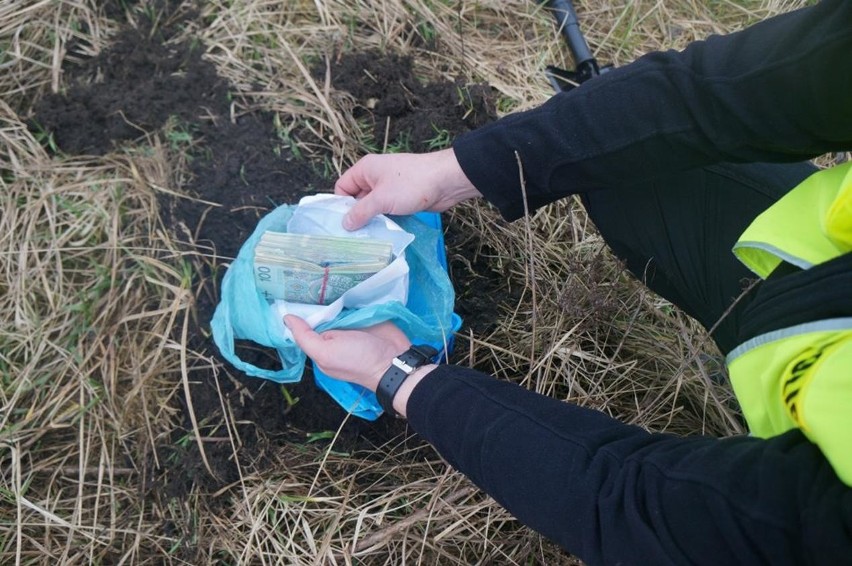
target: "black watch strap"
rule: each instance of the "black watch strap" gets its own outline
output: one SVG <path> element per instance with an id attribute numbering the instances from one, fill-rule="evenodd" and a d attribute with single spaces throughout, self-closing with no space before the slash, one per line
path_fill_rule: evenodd
<path id="1" fill-rule="evenodd" d="M 417 368 L 432 362 L 432 358 L 439 352 L 435 349 L 425 345 L 413 345 L 410 349 L 396 357 L 390 367 L 383 375 L 377 387 L 376 395 L 380 405 L 391 416 L 397 417 L 400 415 L 393 409 L 393 400 L 403 382 Z"/>

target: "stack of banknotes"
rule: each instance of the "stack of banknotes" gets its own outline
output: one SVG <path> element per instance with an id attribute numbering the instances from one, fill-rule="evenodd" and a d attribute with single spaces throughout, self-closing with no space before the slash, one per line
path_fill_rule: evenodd
<path id="1" fill-rule="evenodd" d="M 337 299 L 345 292 L 389 265 L 393 258 L 392 244 L 386 241 L 363 238 L 312 235 L 265 231 L 255 249 L 254 266 L 255 282 L 260 293 L 269 300 L 281 299 L 286 301 L 318 305 L 328 305 Z"/>

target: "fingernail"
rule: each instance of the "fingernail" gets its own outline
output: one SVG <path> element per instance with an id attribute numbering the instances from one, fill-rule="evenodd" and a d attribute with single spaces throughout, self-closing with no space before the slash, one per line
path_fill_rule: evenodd
<path id="1" fill-rule="evenodd" d="M 345 229 L 350 231 L 354 229 L 354 222 L 348 215 L 343 218 L 342 224 Z"/>
<path id="2" fill-rule="evenodd" d="M 284 325 L 288 327 L 286 328 L 291 328 L 291 324 L 289 320 L 292 315 L 285 315 L 283 319 Z"/>

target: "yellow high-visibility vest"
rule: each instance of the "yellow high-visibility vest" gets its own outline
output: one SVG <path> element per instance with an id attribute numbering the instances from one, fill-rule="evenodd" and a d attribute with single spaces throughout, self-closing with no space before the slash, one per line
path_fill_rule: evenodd
<path id="1" fill-rule="evenodd" d="M 731 382 L 751 431 L 755 436 L 768 438 L 798 427 L 813 442 L 818 445 L 842 481 L 852 487 L 852 312 L 849 317 L 817 320 L 756 336 L 731 351 L 727 357 Z M 783 261 L 806 270 L 852 251 L 852 162 L 814 173 L 753 221 L 733 248 L 737 257 L 761 278 L 765 278 Z"/>

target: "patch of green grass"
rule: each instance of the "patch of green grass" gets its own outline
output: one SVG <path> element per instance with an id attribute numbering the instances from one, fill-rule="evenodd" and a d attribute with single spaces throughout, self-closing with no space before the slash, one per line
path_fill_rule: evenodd
<path id="1" fill-rule="evenodd" d="M 318 432 L 306 433 L 307 438 L 306 443 L 311 443 L 316 442 L 322 440 L 331 440 L 336 436 L 334 431 L 327 430 Z"/>
<path id="2" fill-rule="evenodd" d="M 0 66 L 12 60 L 11 49 L 11 43 L 7 41 L 2 41 L 4 42 L 0 42 Z"/>
<path id="3" fill-rule="evenodd" d="M 426 141 L 426 145 L 429 150 L 440 150 L 449 147 L 452 143 L 453 138 L 451 133 L 445 129 L 439 128 L 434 124 L 432 124 L 432 128 L 435 133 L 434 137 Z"/>
<path id="4" fill-rule="evenodd" d="M 273 119 L 273 124 L 276 134 L 276 135 L 281 142 L 282 143 L 275 148 L 276 155 L 280 157 L 282 153 L 282 149 L 285 149 L 289 151 L 294 158 L 301 159 L 303 156 L 301 150 L 297 142 L 292 135 L 293 126 L 287 127 L 284 126 L 281 121 L 280 115 L 276 113 Z"/>
<path id="5" fill-rule="evenodd" d="M 79 313 L 82 324 L 78 326 L 68 335 L 75 342 L 77 337 L 91 329 L 100 311 L 100 306 L 103 299 L 112 287 L 111 269 L 95 260 L 83 270 L 91 280 L 91 284 L 79 291 L 77 302 L 68 306 L 68 311 Z"/>
<path id="6" fill-rule="evenodd" d="M 35 121 L 32 122 L 35 129 L 34 136 L 38 143 L 55 154 L 61 153 L 55 141 L 53 132 L 47 131 L 42 125 Z"/>
<path id="7" fill-rule="evenodd" d="M 286 414 L 290 412 L 293 408 L 299 401 L 299 397 L 294 397 L 287 388 L 284 384 L 280 385 L 280 390 L 285 400 L 286 406 L 284 413 Z"/>
<path id="8" fill-rule="evenodd" d="M 410 132 L 401 132 L 395 140 L 387 145 L 384 152 L 387 153 L 406 153 L 411 152 L 411 137 Z"/>
<path id="9" fill-rule="evenodd" d="M 416 30 L 418 34 L 427 45 L 433 45 L 437 40 L 437 31 L 435 27 L 431 22 L 423 20 L 416 24 Z"/>
<path id="10" fill-rule="evenodd" d="M 334 431 L 327 430 L 325 431 L 312 432 L 306 433 L 306 440 L 305 444 L 309 444 L 325 440 L 333 440 L 337 433 Z M 346 457 L 351 456 L 348 452 L 329 450 L 329 453 L 337 456 Z"/>
<path id="11" fill-rule="evenodd" d="M 462 117 L 463 121 L 471 114 L 475 112 L 474 102 L 469 90 L 466 86 L 457 86 L 456 89 L 458 97 L 458 105 L 462 106 L 465 111 Z"/>
<path id="12" fill-rule="evenodd" d="M 330 157 L 326 154 L 321 160 L 317 159 L 310 162 L 311 167 L 315 173 L 325 179 L 332 179 L 336 176 L 337 172 Z"/>
<path id="13" fill-rule="evenodd" d="M 373 125 L 367 120 L 362 118 L 356 121 L 358 131 L 357 135 L 359 143 L 364 150 L 369 153 L 381 153 L 381 148 L 373 133 Z"/>
<path id="14" fill-rule="evenodd" d="M 191 126 L 181 122 L 177 117 L 171 117 L 166 126 L 165 135 L 171 149 L 175 151 L 188 151 L 194 142 Z"/>
<path id="15" fill-rule="evenodd" d="M 517 107 L 518 102 L 514 99 L 510 97 L 506 96 L 499 96 L 496 101 L 496 109 L 498 114 L 502 115 L 510 113 Z"/>

